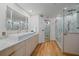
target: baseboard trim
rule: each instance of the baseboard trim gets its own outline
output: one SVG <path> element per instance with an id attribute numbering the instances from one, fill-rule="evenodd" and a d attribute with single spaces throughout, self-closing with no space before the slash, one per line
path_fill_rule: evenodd
<path id="1" fill-rule="evenodd" d="M 79 56 L 78 54 L 76 54 L 68 52 L 63 52 L 64 55 L 69 56 Z"/>
<path id="2" fill-rule="evenodd" d="M 56 44 L 60 51 L 62 52 L 61 48 L 56 40 L 53 40 Z"/>

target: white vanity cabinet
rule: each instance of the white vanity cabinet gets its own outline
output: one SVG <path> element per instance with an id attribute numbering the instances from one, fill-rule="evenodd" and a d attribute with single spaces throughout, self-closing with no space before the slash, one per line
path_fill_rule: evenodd
<path id="1" fill-rule="evenodd" d="M 26 46 L 25 44 L 26 48 L 26 57 L 28 54 L 28 56 L 32 54 L 33 50 L 34 50 L 38 43 L 38 35 L 36 35 L 32 37 L 27 40 L 26 41 Z"/>
<path id="2" fill-rule="evenodd" d="M 3 56 L 18 56 L 16 55 L 20 56 L 18 55 L 24 55 L 25 53 L 25 41 L 24 41 L 22 42 L 21 42 L 17 44 L 5 49 L 2 51 L 0 51 L 0 55 Z"/>
<path id="3" fill-rule="evenodd" d="M 37 45 L 38 43 L 38 34 L 37 34 L 35 35 L 34 35 L 31 37 L 23 41 L 16 44 L 5 49 L 1 51 L 0 52 L 0 56 L 30 56 Z"/>
<path id="4" fill-rule="evenodd" d="M 12 56 L 25 56 L 26 52 L 25 54 L 25 47 L 21 47 L 21 48 L 15 51 L 10 55 Z"/>
<path id="5" fill-rule="evenodd" d="M 9 55 L 10 56 L 18 56 L 16 55 L 21 56 L 25 56 L 26 53 L 24 52 L 26 52 L 25 47 L 26 49 L 25 44 L 25 39 L 24 41 L 16 45 L 15 44 L 14 50 L 15 48 L 14 52 Z M 17 48 L 17 49 L 16 50 L 16 48 Z"/>

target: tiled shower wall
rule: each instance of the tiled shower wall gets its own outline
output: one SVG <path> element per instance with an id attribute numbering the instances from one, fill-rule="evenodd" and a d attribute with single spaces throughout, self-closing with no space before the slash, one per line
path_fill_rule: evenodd
<path id="1" fill-rule="evenodd" d="M 79 15 L 76 13 L 73 14 L 65 16 L 64 23 L 64 32 L 77 33 L 79 33 L 79 26 L 77 25 L 79 25 L 77 21 L 79 20 L 78 17 Z"/>

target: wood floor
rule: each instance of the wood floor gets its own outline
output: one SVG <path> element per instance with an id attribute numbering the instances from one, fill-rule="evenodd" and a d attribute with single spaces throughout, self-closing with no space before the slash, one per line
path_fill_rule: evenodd
<path id="1" fill-rule="evenodd" d="M 55 41 L 48 41 L 50 42 L 46 42 L 38 45 L 34 51 L 33 50 L 32 56 L 62 56 L 63 55 L 57 45 Z"/>

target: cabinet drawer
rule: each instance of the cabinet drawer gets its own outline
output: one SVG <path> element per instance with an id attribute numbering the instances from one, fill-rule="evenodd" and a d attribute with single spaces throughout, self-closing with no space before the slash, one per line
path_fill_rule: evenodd
<path id="1" fill-rule="evenodd" d="M 0 51 L 0 56 L 7 56 L 11 54 L 12 52 L 13 54 L 14 49 L 15 48 L 11 47 L 9 48 L 8 48 L 2 51 Z"/>
<path id="2" fill-rule="evenodd" d="M 21 48 L 13 52 L 10 56 L 25 56 L 26 51 L 25 53 L 25 47 L 21 47 Z"/>
<path id="3" fill-rule="evenodd" d="M 23 47 L 25 47 L 25 40 L 13 46 L 14 50 L 17 50 Z"/>
<path id="4" fill-rule="evenodd" d="M 25 41 L 21 42 L 10 47 L 5 49 L 2 51 L 0 51 L 0 56 L 8 56 L 12 54 L 16 51 L 17 51 L 21 48 L 25 46 Z"/>

